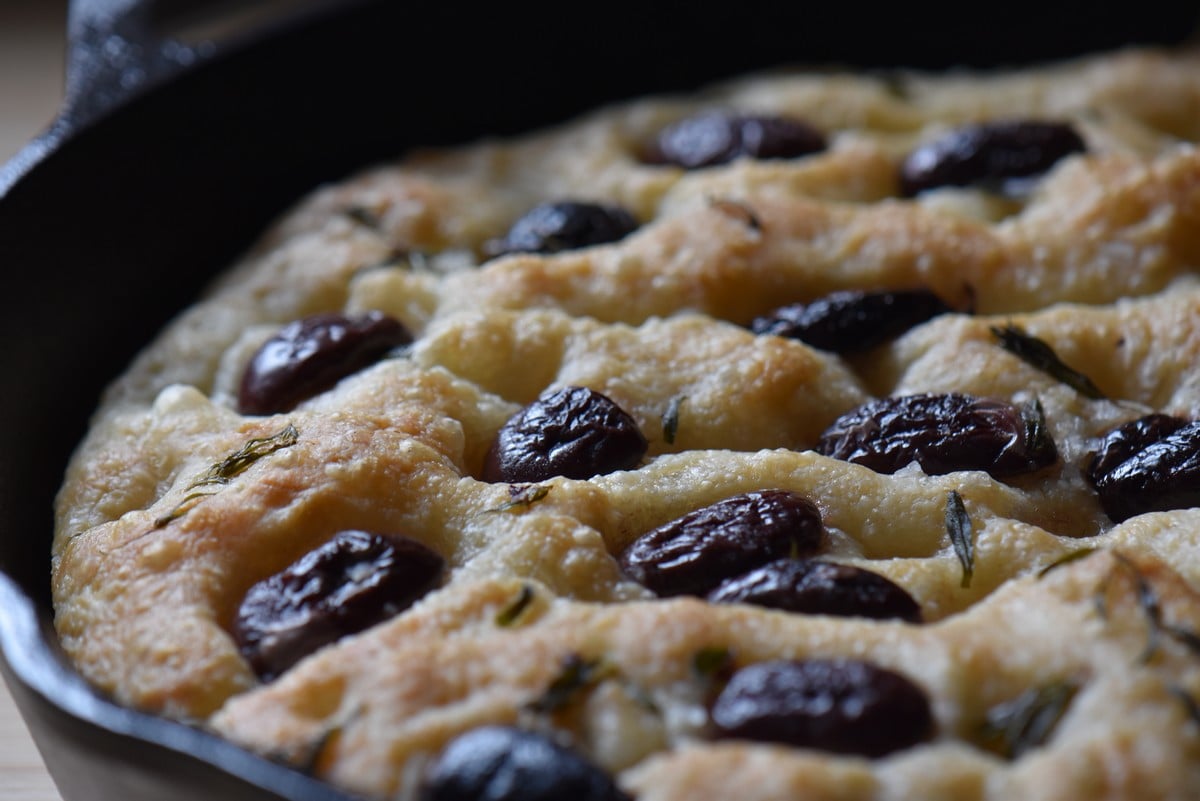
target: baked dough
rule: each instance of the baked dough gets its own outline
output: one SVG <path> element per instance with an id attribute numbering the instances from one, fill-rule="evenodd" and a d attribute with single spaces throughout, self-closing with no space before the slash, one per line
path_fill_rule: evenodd
<path id="1" fill-rule="evenodd" d="M 524 137 L 414 153 L 319 190 L 299 204 L 145 351 L 108 390 L 58 494 L 52 580 L 58 634 L 82 675 L 123 704 L 192 723 L 367 797 L 416 799 L 437 756 L 456 735 L 493 723 L 555 733 L 639 801 L 977 799 L 1179 801 L 1200 797 L 1200 510 L 1154 510 L 1114 524 L 1085 473 L 1088 458 L 1107 431 L 1153 412 L 1195 420 L 1200 406 L 1200 52 L 1184 49 L 1129 49 L 1005 72 L 869 73 L 797 69 L 746 76 L 684 96 L 639 98 Z M 641 535 L 725 498 L 766 489 L 792 490 L 815 503 L 826 531 L 820 558 L 873 571 L 900 586 L 918 603 L 924 623 L 800 613 L 688 597 L 662 598 L 629 577 L 617 558 Z M 853 658 L 905 675 L 927 696 L 935 728 L 922 742 L 878 758 L 713 734 L 709 706 L 716 676 L 696 670 L 700 655 L 722 655 L 738 668 L 778 660 Z M 257 677 L 231 632 L 246 592 L 348 529 L 409 537 L 446 560 L 441 584 L 405 611 L 318 649 L 269 682 Z M 834 419 L 876 398 L 956 392 L 1039 407 L 1058 454 L 1052 466 L 1015 478 L 994 478 L 981 468 L 929 475 L 914 465 L 889 474 L 822 454 L 817 445 Z M 633 419 L 647 447 L 635 466 L 587 478 L 514 482 L 481 480 L 497 431 L 546 390 L 585 386 L 611 399 Z M 258 348 L 287 323 L 316 313 L 381 311 L 403 324 L 414 340 L 284 412 L 239 414 L 239 381 Z M 915 148 L 971 122 L 1048 119 L 1076 129 L 1087 147 L 1058 160 L 1019 192 L 950 185 L 902 197 L 898 165 Z M 953 309 L 861 353 L 839 354 L 748 328 L 775 308 L 846 290 L 930 289 Z M 642 161 L 639 152 L 666 124 L 712 109 L 799 117 L 827 136 L 824 150 L 785 160 L 747 158 L 693 170 Z M 564 198 L 611 204 L 632 213 L 638 228 L 618 240 L 550 253 L 487 254 L 527 209 Z M 998 754 L 981 733 L 991 716 L 1025 694 L 1067 683 L 1074 689 L 1062 717 L 1022 754 Z M 1038 339 L 1100 389 L 1094 398 L 998 344 L 996 331 L 1008 325 Z M 604 666 L 551 709 L 538 703 L 572 665 Z M 969 563 L 947 520 L 948 498 L 960 498 L 974 548 Z"/>

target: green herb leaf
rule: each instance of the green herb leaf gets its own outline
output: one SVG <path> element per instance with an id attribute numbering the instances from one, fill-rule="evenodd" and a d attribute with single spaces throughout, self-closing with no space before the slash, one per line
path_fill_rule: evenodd
<path id="1" fill-rule="evenodd" d="M 732 669 L 734 662 L 731 650 L 726 647 L 712 646 L 701 649 L 693 657 L 692 666 L 694 671 L 703 678 L 716 678 L 728 674 Z"/>
<path id="2" fill-rule="evenodd" d="M 182 517 L 206 497 L 216 494 L 217 490 L 197 491 L 202 488 L 225 485 L 260 459 L 278 450 L 294 445 L 298 440 L 298 430 L 290 424 L 276 434 L 263 438 L 250 439 L 242 448 L 211 467 L 187 487 L 188 494 L 169 512 L 155 519 L 153 525 L 155 529 L 161 528 Z"/>
<path id="3" fill-rule="evenodd" d="M 1070 552 L 1041 569 L 1037 575 L 1040 578 L 1060 567 L 1083 559 L 1100 550 L 1094 547 L 1086 547 Z"/>
<path id="4" fill-rule="evenodd" d="M 1113 557 L 1129 572 L 1135 583 L 1135 593 L 1139 607 L 1147 619 L 1148 627 L 1147 642 L 1138 660 L 1142 665 L 1152 660 L 1157 651 L 1161 635 L 1164 629 L 1161 607 L 1155 590 L 1137 567 L 1129 558 L 1118 552 L 1112 551 Z M 1112 575 L 1111 571 L 1099 585 L 1093 600 L 1098 616 L 1103 620 L 1107 619 L 1107 597 Z"/>
<path id="5" fill-rule="evenodd" d="M 1052 348 L 1044 341 L 1028 334 L 1016 326 L 1010 324 L 1003 327 L 992 326 L 990 330 L 1003 348 L 1037 369 L 1041 370 L 1057 380 L 1071 387 L 1086 397 L 1097 400 L 1104 399 L 1104 395 L 1088 376 L 1064 364 Z"/>
<path id="6" fill-rule="evenodd" d="M 1165 633 L 1173 639 L 1182 644 L 1195 655 L 1200 656 L 1200 634 L 1178 626 L 1167 624 L 1163 624 L 1162 628 Z"/>
<path id="7" fill-rule="evenodd" d="M 1168 688 L 1170 692 L 1178 698 L 1184 706 L 1185 710 L 1191 719 L 1196 725 L 1200 726 L 1200 704 L 1193 695 L 1183 688 L 1178 686 L 1173 685 Z"/>
<path id="8" fill-rule="evenodd" d="M 663 437 L 666 443 L 670 444 L 674 443 L 678 431 L 680 411 L 683 403 L 687 397 L 683 395 L 678 395 L 671 398 L 665 411 L 662 417 L 662 427 Z"/>
<path id="9" fill-rule="evenodd" d="M 728 198 L 710 197 L 708 200 L 709 206 L 727 216 L 742 222 L 753 231 L 761 231 L 762 223 L 756 212 L 747 204 L 741 201 Z"/>
<path id="10" fill-rule="evenodd" d="M 948 493 L 945 511 L 945 524 L 947 532 L 962 567 L 961 587 L 969 587 L 973 577 L 975 552 L 973 526 L 961 497 L 956 491 L 952 490 Z"/>
<path id="11" fill-rule="evenodd" d="M 546 497 L 550 491 L 550 486 L 542 485 L 511 485 L 509 489 L 511 500 L 497 507 L 485 510 L 485 513 L 501 513 L 520 508 L 527 508 Z"/>
<path id="12" fill-rule="evenodd" d="M 502 627 L 512 626 L 521 616 L 536 596 L 534 588 L 529 584 L 523 584 L 521 590 L 516 599 L 498 613 L 495 618 L 496 625 Z"/>
<path id="13" fill-rule="evenodd" d="M 341 725 L 333 725 L 323 731 L 314 743 L 310 746 L 309 751 L 297 768 L 301 773 L 311 776 L 316 776 L 323 757 L 328 747 L 336 741 L 342 735 L 343 729 Z"/>
<path id="14" fill-rule="evenodd" d="M 298 430 L 290 424 L 276 434 L 262 438 L 251 439 L 239 450 L 213 466 L 188 487 L 194 489 L 205 486 L 226 484 L 262 458 L 276 451 L 294 445 L 298 440 Z"/>
<path id="15" fill-rule="evenodd" d="M 1028 452 L 1033 454 L 1048 453 L 1053 453 L 1057 450 L 1047 424 L 1044 409 L 1038 397 L 1024 404 L 1018 409 L 1024 428 L 1024 435 Z"/>
<path id="16" fill-rule="evenodd" d="M 586 660 L 577 654 L 571 654 L 564 661 L 561 672 L 550 684 L 541 696 L 529 704 L 528 708 L 536 713 L 549 714 L 559 711 L 567 706 L 585 690 L 611 675 L 612 671 L 608 669 L 601 659 Z"/>
<path id="17" fill-rule="evenodd" d="M 1157 594 L 1152 586 L 1135 564 L 1122 554 L 1114 552 L 1114 556 L 1129 570 L 1135 581 L 1136 594 L 1139 606 L 1147 619 L 1148 627 L 1148 633 L 1147 642 L 1139 661 L 1143 663 L 1150 662 L 1157 650 L 1160 636 L 1163 628 L 1162 611 Z"/>
<path id="18" fill-rule="evenodd" d="M 364 206 L 354 205 L 341 210 L 343 214 L 358 224 L 373 230 L 379 230 L 382 223 L 380 216 L 372 210 Z"/>
<path id="19" fill-rule="evenodd" d="M 1078 691 L 1078 686 L 1070 682 L 1062 681 L 1044 687 L 1030 689 L 1011 701 L 996 706 L 987 713 L 982 732 L 985 745 L 1008 759 L 1014 759 L 1046 742 Z"/>
<path id="20" fill-rule="evenodd" d="M 155 519 L 153 526 L 155 529 L 162 528 L 168 525 L 173 521 L 181 518 L 204 498 L 216 494 L 216 491 L 208 492 L 194 492 L 187 495 L 169 512 Z"/>
<path id="21" fill-rule="evenodd" d="M 639 707 L 643 710 L 649 713 L 662 716 L 663 710 L 659 705 L 645 688 L 630 681 L 623 681 L 621 685 L 630 699 Z"/>

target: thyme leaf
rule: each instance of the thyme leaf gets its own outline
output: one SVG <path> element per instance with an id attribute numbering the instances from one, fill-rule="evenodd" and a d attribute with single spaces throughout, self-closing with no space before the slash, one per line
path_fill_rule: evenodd
<path id="1" fill-rule="evenodd" d="M 1139 661 L 1145 663 L 1150 661 L 1157 650 L 1163 628 L 1162 611 L 1157 594 L 1151 584 L 1133 562 L 1122 554 L 1114 552 L 1114 556 L 1130 571 L 1134 578 L 1138 603 L 1148 622 L 1148 633 L 1147 642 Z"/>
<path id="2" fill-rule="evenodd" d="M 321 732 L 317 739 L 310 747 L 309 751 L 297 768 L 303 775 L 316 776 L 323 757 L 327 749 L 332 744 L 342 735 L 343 729 L 342 725 L 333 725 Z"/>
<path id="3" fill-rule="evenodd" d="M 168 525 L 173 521 L 181 518 L 204 498 L 216 494 L 215 490 L 210 492 L 194 492 L 187 495 L 170 511 L 154 520 L 153 527 L 156 529 L 162 528 Z"/>
<path id="4" fill-rule="evenodd" d="M 1088 376 L 1066 365 L 1046 342 L 1025 332 L 1011 323 L 1003 327 L 993 326 L 989 329 L 1003 348 L 1029 364 L 1074 389 L 1086 397 L 1096 400 L 1104 399 L 1104 395 Z"/>
<path id="5" fill-rule="evenodd" d="M 720 213 L 744 223 L 747 227 L 756 232 L 761 230 L 762 224 L 757 214 L 748 204 L 734 199 L 719 197 L 708 197 L 709 206 Z"/>
<path id="6" fill-rule="evenodd" d="M 1183 688 L 1176 685 L 1173 685 L 1168 688 L 1170 692 L 1178 698 L 1184 706 L 1185 710 L 1190 718 L 1196 725 L 1200 726 L 1200 703 L 1193 695 Z"/>
<path id="7" fill-rule="evenodd" d="M 522 585 L 520 592 L 516 598 L 503 609 L 498 612 L 495 618 L 496 625 L 500 627 L 508 627 L 514 625 L 537 595 L 531 585 L 526 583 Z"/>
<path id="8" fill-rule="evenodd" d="M 720 646 L 711 646 L 700 649 L 693 657 L 692 664 L 693 669 L 700 677 L 708 679 L 718 678 L 731 672 L 734 662 L 732 653 L 729 648 Z"/>
<path id="9" fill-rule="evenodd" d="M 1142 664 L 1148 663 L 1154 657 L 1159 645 L 1160 637 L 1164 630 L 1164 623 L 1162 619 L 1162 610 L 1155 590 L 1139 569 L 1129 558 L 1113 550 L 1113 557 L 1129 572 L 1135 583 L 1135 593 L 1139 607 L 1147 619 L 1148 627 L 1147 641 L 1138 660 Z M 1101 620 L 1107 619 L 1107 598 L 1109 585 L 1112 578 L 1111 571 L 1100 584 L 1094 597 L 1094 605 Z M 1185 631 L 1178 628 L 1179 633 Z"/>
<path id="10" fill-rule="evenodd" d="M 1062 566 L 1084 559 L 1099 550 L 1094 547 L 1085 547 L 1068 553 L 1044 567 L 1037 574 L 1038 578 L 1043 577 L 1054 570 Z"/>
<path id="11" fill-rule="evenodd" d="M 213 485 L 224 485 L 243 472 L 260 459 L 276 451 L 294 445 L 298 440 L 298 430 L 289 423 L 285 428 L 273 435 L 249 440 L 242 448 L 211 467 L 187 488 L 190 490 Z"/>
<path id="12" fill-rule="evenodd" d="M 628 696 L 636 705 L 646 712 L 661 716 L 663 711 L 659 704 L 656 702 L 650 692 L 643 687 L 631 681 L 624 681 L 620 684 Z"/>
<path id="13" fill-rule="evenodd" d="M 1026 446 L 1029 453 L 1052 453 L 1056 451 L 1056 447 L 1046 421 L 1044 409 L 1038 397 L 1020 406 L 1019 412 L 1024 428 Z"/>
<path id="14" fill-rule="evenodd" d="M 1008 759 L 1014 759 L 1046 742 L 1080 688 L 1072 682 L 1060 681 L 1043 687 L 1029 689 L 1014 699 L 992 708 L 986 715 L 982 732 L 985 743 L 991 748 Z"/>
<path id="15" fill-rule="evenodd" d="M 382 223 L 381 217 L 374 211 L 364 206 L 359 205 L 355 205 L 343 209 L 342 213 L 347 217 L 360 225 L 373 230 L 379 230 Z"/>
<path id="16" fill-rule="evenodd" d="M 170 511 L 154 520 L 154 529 L 162 528 L 183 516 L 205 498 L 215 494 L 218 490 L 198 491 L 204 488 L 217 487 L 228 484 L 233 478 L 239 475 L 260 459 L 278 450 L 294 445 L 298 440 L 298 430 L 289 423 L 283 430 L 267 437 L 251 439 L 239 450 L 212 466 L 186 488 L 187 495 Z"/>
<path id="17" fill-rule="evenodd" d="M 545 485 L 514 485 L 509 488 L 511 499 L 500 506 L 485 510 L 485 513 L 500 513 L 510 511 L 519 508 L 527 508 L 546 497 L 550 491 L 550 487 Z"/>
<path id="18" fill-rule="evenodd" d="M 548 686 L 541 696 L 530 703 L 528 707 L 531 711 L 544 714 L 551 714 L 565 708 L 586 689 L 593 686 L 609 676 L 612 671 L 599 659 L 585 659 L 577 654 L 570 654 L 565 659 L 560 673 Z"/>
<path id="19" fill-rule="evenodd" d="M 671 398 L 662 417 L 662 427 L 663 437 L 666 443 L 671 444 L 675 442 L 679 424 L 679 418 L 681 407 L 687 396 L 683 395 L 678 395 Z"/>
<path id="20" fill-rule="evenodd" d="M 1200 656 L 1200 634 L 1176 625 L 1163 624 L 1162 630 L 1173 639 L 1182 644 L 1190 651 L 1194 654 Z"/>
<path id="21" fill-rule="evenodd" d="M 948 492 L 945 513 L 945 524 L 947 532 L 962 567 L 961 588 L 969 587 L 973 577 L 975 553 L 973 526 L 961 497 L 955 490 Z"/>

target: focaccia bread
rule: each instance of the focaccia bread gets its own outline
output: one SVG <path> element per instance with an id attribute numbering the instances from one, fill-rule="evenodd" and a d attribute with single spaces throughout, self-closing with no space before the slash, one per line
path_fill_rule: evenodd
<path id="1" fill-rule="evenodd" d="M 736 78 L 692 94 L 635 99 L 522 137 L 412 153 L 319 190 L 299 204 L 112 383 L 58 497 L 52 581 L 59 637 L 83 676 L 123 704 L 185 721 L 367 798 L 895 801 L 1188 800 L 1200 797 L 1200 425 L 1200 52 L 1142 47 L 1007 71 L 879 72 L 797 68 Z"/>

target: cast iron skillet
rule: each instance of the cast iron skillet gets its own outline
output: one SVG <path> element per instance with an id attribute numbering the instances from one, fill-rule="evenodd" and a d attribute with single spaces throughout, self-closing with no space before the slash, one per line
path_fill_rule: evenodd
<path id="1" fill-rule="evenodd" d="M 740 1 L 733 5 L 607 3 L 557 9 L 374 1 L 206 4 L 176 0 L 76 0 L 70 4 L 67 99 L 56 121 L 0 171 L 0 376 L 0 666 L 64 799 L 71 801 L 346 799 L 324 784 L 189 727 L 125 710 L 93 692 L 64 663 L 52 631 L 48 583 L 52 497 L 105 383 L 274 218 L 306 190 L 417 145 L 453 143 L 550 124 L 603 102 L 648 92 L 680 90 L 745 70 L 789 63 L 838 63 L 870 68 L 1014 65 L 1136 43 L 1178 43 L 1194 31 L 1197 13 L 1184 4 L 1141 2 L 1136 17 L 1102 4 L 1002 6 L 950 17 L 902 3 L 888 9 Z M 189 17 L 266 8 L 266 22 L 241 23 L 222 33 L 187 38 Z"/>

